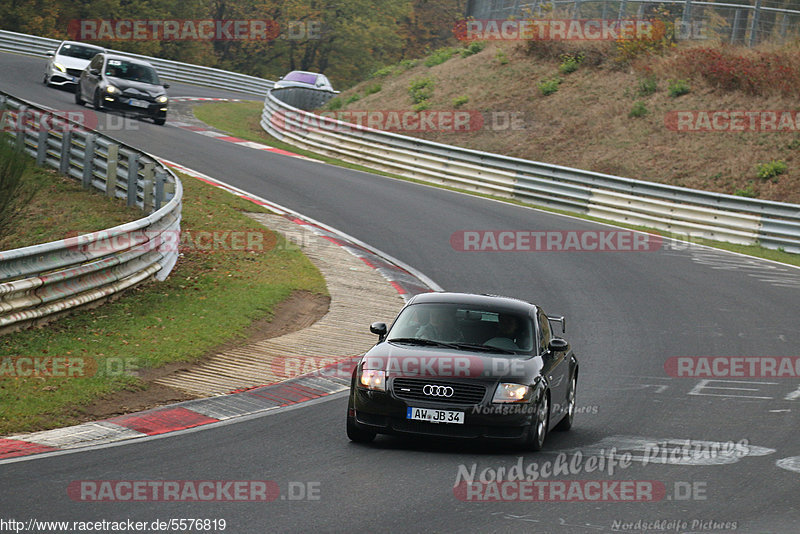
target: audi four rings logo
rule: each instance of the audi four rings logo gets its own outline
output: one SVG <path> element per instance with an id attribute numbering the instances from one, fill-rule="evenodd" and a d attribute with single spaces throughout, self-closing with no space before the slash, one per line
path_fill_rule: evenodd
<path id="1" fill-rule="evenodd" d="M 454 394 L 454 390 L 451 386 L 446 386 L 432 385 L 428 384 L 423 387 L 423 393 L 428 396 L 445 397 L 450 397 Z"/>

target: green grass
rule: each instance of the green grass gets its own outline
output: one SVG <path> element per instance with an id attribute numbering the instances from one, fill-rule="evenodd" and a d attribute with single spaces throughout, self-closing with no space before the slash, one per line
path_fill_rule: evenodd
<path id="1" fill-rule="evenodd" d="M 0 434 L 38 430 L 73 424 L 80 417 L 80 406 L 119 390 L 140 390 L 147 385 L 130 373 L 107 373 L 122 367 L 142 369 L 155 368 L 171 362 L 192 362 L 224 342 L 242 338 L 243 331 L 255 320 L 270 317 L 274 307 L 297 289 L 326 295 L 325 282 L 318 270 L 299 250 L 245 215 L 242 211 L 265 211 L 258 206 L 187 176 L 183 176 L 184 196 L 182 222 L 182 231 L 246 230 L 267 231 L 266 243 L 273 245 L 262 252 L 247 252 L 239 250 L 185 250 L 175 269 L 166 281 L 149 283 L 134 289 L 118 300 L 56 321 L 42 329 L 22 331 L 0 337 L 0 354 L 7 366 L 9 357 L 65 357 L 84 363 L 85 368 L 99 371 L 78 377 L 19 377 L 7 372 L 0 379 Z"/>
<path id="2" fill-rule="evenodd" d="M 21 194 L 25 197 L 32 196 L 18 214 L 11 232 L 0 236 L 0 250 L 8 250 L 58 240 L 77 233 L 86 233 L 112 227 L 141 218 L 144 214 L 137 209 L 125 207 L 124 203 L 118 200 L 109 199 L 96 190 L 85 191 L 79 182 L 59 175 L 54 171 L 35 167 L 31 165 L 23 175 Z"/>
<path id="3" fill-rule="evenodd" d="M 368 168 L 363 166 L 320 155 L 277 141 L 261 129 L 258 121 L 263 107 L 262 103 L 209 103 L 194 107 L 195 115 L 206 123 L 244 139 L 255 141 L 292 151 L 334 165 L 416 183 L 424 184 L 448 190 L 456 191 L 517 205 L 537 208 L 546 211 L 597 222 L 608 223 L 621 227 L 648 232 L 657 232 L 651 228 L 610 221 L 563 210 L 533 205 L 518 201 L 444 185 L 435 185 L 422 181 Z M 695 238 L 692 242 L 716 248 L 793 265 L 800 266 L 800 255 L 765 248 L 758 245 L 741 245 Z M 657 231 L 661 236 L 682 239 L 680 235 Z"/>

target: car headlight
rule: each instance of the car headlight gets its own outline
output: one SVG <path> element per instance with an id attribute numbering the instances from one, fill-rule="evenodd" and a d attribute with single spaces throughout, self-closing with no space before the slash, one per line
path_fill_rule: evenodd
<path id="1" fill-rule="evenodd" d="M 119 92 L 119 89 L 112 85 L 108 85 L 106 88 L 106 92 L 111 93 L 109 94 L 114 94 Z"/>
<path id="2" fill-rule="evenodd" d="M 58 63 L 53 63 L 53 67 L 62 72 L 66 73 L 66 68 L 62 65 Z"/>
<path id="3" fill-rule="evenodd" d="M 166 103 L 168 99 L 169 98 L 165 95 L 160 95 L 162 96 L 159 96 L 155 99 L 157 103 Z"/>
<path id="4" fill-rule="evenodd" d="M 372 390 L 385 391 L 386 376 L 384 371 L 380 370 L 362 369 L 360 379 L 361 385 Z"/>
<path id="5" fill-rule="evenodd" d="M 526 402 L 530 400 L 532 390 L 530 386 L 512 383 L 500 383 L 497 387 L 492 402 L 495 403 Z"/>

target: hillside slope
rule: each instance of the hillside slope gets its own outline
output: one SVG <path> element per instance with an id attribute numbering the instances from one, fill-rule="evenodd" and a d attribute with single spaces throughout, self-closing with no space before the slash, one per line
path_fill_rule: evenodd
<path id="1" fill-rule="evenodd" d="M 622 67 L 607 55 L 611 43 L 603 50 L 584 50 L 585 58 L 573 73 L 560 72 L 564 50 L 534 51 L 530 44 L 490 44 L 477 54 L 461 57 L 458 53 L 440 64 L 428 67 L 423 60 L 410 67 L 409 62 L 346 90 L 329 108 L 348 102 L 337 111 L 412 110 L 411 84 L 429 77 L 427 111 L 445 110 L 480 111 L 485 119 L 482 127 L 473 131 L 398 132 L 444 143 L 643 180 L 786 202 L 800 203 L 800 121 L 797 79 L 800 67 L 800 52 L 797 48 L 760 52 L 723 48 L 673 48 L 664 54 L 641 57 Z M 721 110 L 752 111 L 774 110 L 793 111 L 791 124 L 784 123 L 779 131 L 675 131 L 676 112 L 693 111 L 696 121 L 704 118 L 696 112 Z M 735 67 L 747 73 L 748 65 L 766 61 L 774 70 L 754 72 L 749 79 L 734 71 L 731 84 L 708 75 L 727 65 L 707 58 L 719 53 L 729 56 Z M 492 111 L 499 117 L 520 117 L 525 129 L 493 128 Z M 775 161 L 785 162 L 785 171 L 774 176 L 758 177 L 758 166 Z M 545 97 L 538 84 L 559 77 L 555 92 Z M 670 96 L 670 86 L 682 79 L 689 91 L 681 96 Z M 710 65 L 696 64 L 699 56 Z M 637 107 L 640 116 L 630 114 Z"/>

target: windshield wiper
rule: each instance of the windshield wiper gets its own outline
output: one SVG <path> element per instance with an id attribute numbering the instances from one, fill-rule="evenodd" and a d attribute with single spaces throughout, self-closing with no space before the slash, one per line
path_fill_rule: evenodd
<path id="1" fill-rule="evenodd" d="M 467 343 L 455 343 L 451 345 L 458 349 L 469 350 L 474 350 L 490 352 L 497 352 L 507 354 L 517 354 L 516 351 L 496 347 L 487 345 Z"/>
<path id="2" fill-rule="evenodd" d="M 420 338 L 402 337 L 404 338 L 393 338 L 386 341 L 413 344 L 431 346 L 442 346 L 452 348 L 458 348 L 456 344 L 447 343 L 439 341 L 432 340 Z"/>

